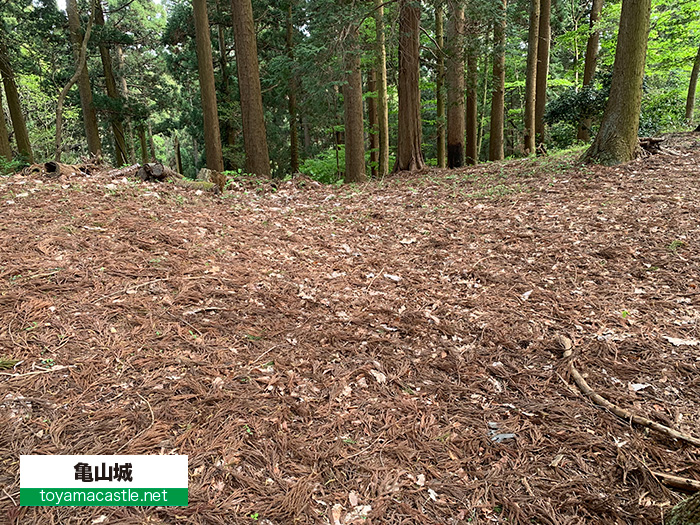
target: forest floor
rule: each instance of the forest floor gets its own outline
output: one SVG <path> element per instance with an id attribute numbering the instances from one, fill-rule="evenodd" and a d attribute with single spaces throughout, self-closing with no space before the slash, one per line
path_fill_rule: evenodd
<path id="1" fill-rule="evenodd" d="M 215 524 L 242 523 L 277 524 L 658 524 L 683 494 L 664 488 L 652 471 L 700 480 L 700 449 L 621 420 L 581 395 L 568 371 L 571 359 L 594 390 L 626 409 L 700 438 L 700 133 L 668 137 L 675 154 L 659 154 L 616 168 L 579 166 L 573 154 L 398 176 L 358 186 L 323 186 L 304 178 L 272 183 L 240 178 L 221 196 L 155 183 L 108 179 L 104 173 L 38 180 L 18 175 L 0 179 L 0 356 L 21 362 L 0 372 L 0 523 L 25 524 Z M 19 454 L 188 454 L 189 507 L 19 507 Z M 562 358 L 561 335 L 573 341 L 573 356 Z"/>

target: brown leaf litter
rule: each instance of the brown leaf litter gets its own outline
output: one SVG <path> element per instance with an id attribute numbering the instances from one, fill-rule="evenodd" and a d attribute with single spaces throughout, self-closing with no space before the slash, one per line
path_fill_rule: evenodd
<path id="1" fill-rule="evenodd" d="M 63 175 L 58 179 L 17 176 L 0 179 L 0 358 L 20 361 L 0 373 L 0 523 L 383 524 L 657 524 L 682 495 L 665 488 L 651 471 L 700 480 L 699 449 L 621 420 L 590 402 L 574 387 L 560 341 L 570 340 L 577 368 L 596 392 L 628 410 L 700 438 L 700 330 L 700 144 L 696 134 L 669 138 L 675 154 L 659 154 L 618 168 L 580 167 L 568 156 L 521 160 L 393 178 L 358 186 L 324 187 L 305 179 L 271 183 L 239 178 L 221 197 L 163 184 L 107 179 L 103 173 Z M 19 508 L 19 454 L 128 454 L 189 454 L 190 504 L 185 508 Z"/>

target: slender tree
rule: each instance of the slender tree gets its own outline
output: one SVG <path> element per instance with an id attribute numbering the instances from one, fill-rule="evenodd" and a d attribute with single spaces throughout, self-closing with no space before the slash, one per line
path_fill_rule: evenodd
<path id="1" fill-rule="evenodd" d="M 651 5 L 651 0 L 623 0 L 618 35 L 610 94 L 606 109 L 603 116 L 600 129 L 592 145 L 584 155 L 583 160 L 590 163 L 613 165 L 628 162 L 634 159 L 639 149 L 638 140 L 638 133 L 643 81 L 648 39 Z"/>
<path id="2" fill-rule="evenodd" d="M 115 150 L 115 161 L 118 166 L 126 164 L 128 157 L 120 106 L 121 101 L 119 93 L 117 89 L 110 50 L 108 46 L 105 42 L 100 42 L 99 49 L 104 72 L 107 95 L 114 105 L 109 118 L 114 136 Z M 95 2 L 96 15 L 95 13 L 95 25 L 105 27 L 105 18 L 100 0 Z"/>
<path id="3" fill-rule="evenodd" d="M 584 70 L 583 83 L 584 87 L 588 86 L 593 80 L 596 70 L 600 33 L 597 24 L 601 14 L 603 5 L 603 0 L 593 0 L 590 15 L 590 33 L 587 41 Z M 590 129 L 592 122 L 592 118 L 584 118 L 579 125 L 577 132 L 577 139 L 587 142 L 590 140 Z"/>
<path id="4" fill-rule="evenodd" d="M 464 36 L 465 24 L 464 9 L 459 0 L 448 0 L 449 16 L 447 30 L 448 47 L 447 80 L 448 87 L 447 94 L 447 161 L 449 169 L 464 166 L 465 116 L 464 95 L 465 90 L 464 73 L 465 69 L 464 50 Z"/>
<path id="5" fill-rule="evenodd" d="M 255 28 L 251 0 L 231 0 L 237 68 L 238 74 L 244 141 L 246 156 L 246 171 L 261 176 L 270 176 L 271 173 L 262 100 Z"/>
<path id="6" fill-rule="evenodd" d="M 490 131 L 489 150 L 489 160 L 502 160 L 504 156 L 503 140 L 504 130 L 505 58 L 506 16 L 507 4 L 507 0 L 502 0 L 502 5 L 501 18 L 494 23 L 494 52 L 493 75 L 492 97 Z"/>
<path id="7" fill-rule="evenodd" d="M 377 99 L 376 95 L 377 87 L 377 73 L 375 67 L 371 67 L 368 74 L 367 83 L 367 92 L 369 96 L 367 99 L 367 110 L 368 118 L 370 161 L 371 177 L 376 178 L 377 174 L 377 169 L 379 157 L 379 145 L 377 105 Z"/>
<path id="8" fill-rule="evenodd" d="M 440 169 L 446 167 L 446 142 L 445 129 L 446 119 L 444 93 L 445 67 L 444 38 L 443 20 L 444 16 L 442 4 L 439 3 L 435 9 L 435 37 L 437 45 L 436 97 L 437 137 L 437 164 Z"/>
<path id="9" fill-rule="evenodd" d="M 377 101 L 379 137 L 379 148 L 378 175 L 380 178 L 386 176 L 389 172 L 389 137 L 387 83 L 386 62 L 385 34 L 384 25 L 384 0 L 374 0 L 375 8 L 374 12 L 376 32 L 376 39 Z"/>
<path id="10" fill-rule="evenodd" d="M 290 0 L 287 13 L 286 49 L 291 69 L 289 79 L 288 108 L 289 112 L 290 146 L 290 167 L 293 174 L 299 171 L 299 151 L 297 97 L 297 81 L 294 72 L 294 38 L 293 9 L 294 1 Z"/>
<path id="11" fill-rule="evenodd" d="M 127 101 L 129 97 L 128 85 L 126 75 L 126 59 L 121 45 L 117 45 L 116 50 L 120 87 L 120 94 L 124 101 Z M 129 116 L 125 117 L 127 138 L 126 142 L 130 164 L 136 163 L 136 156 L 133 137 L 133 128 L 131 119 Z"/>
<path id="12" fill-rule="evenodd" d="M 550 20 L 551 16 L 551 0 L 540 0 L 540 14 L 538 34 L 537 57 L 536 88 L 535 117 L 535 123 L 536 145 L 545 143 L 545 125 L 544 118 L 547 96 L 547 84 L 549 71 L 551 30 Z"/>
<path id="13" fill-rule="evenodd" d="M 366 180 L 364 149 L 363 106 L 362 97 L 361 55 L 359 47 L 359 27 L 352 21 L 346 40 L 345 64 L 346 74 L 346 83 L 343 89 L 345 124 L 345 182 L 362 182 Z"/>
<path id="14" fill-rule="evenodd" d="M 223 171 L 224 167 L 218 117 L 210 35 L 206 0 L 193 0 L 197 56 L 200 87 L 204 120 L 204 132 L 207 168 L 216 171 Z M 142 147 L 142 157 L 146 155 L 145 150 L 145 132 L 142 125 L 139 130 Z"/>
<path id="15" fill-rule="evenodd" d="M 7 127 L 5 117 L 2 101 L 2 89 L 0 89 L 0 157 L 4 158 L 8 162 L 12 160 L 12 151 Z"/>
<path id="16" fill-rule="evenodd" d="M 466 104 L 466 153 L 466 164 L 476 164 L 479 158 L 478 147 L 478 99 L 477 90 L 479 78 L 478 73 L 478 57 L 474 43 L 474 35 L 470 34 L 470 40 L 471 40 L 467 49 L 467 74 L 466 95 L 467 99 Z"/>
<path id="17" fill-rule="evenodd" d="M 410 171 L 424 169 L 424 158 L 421 148 L 422 134 L 420 112 L 421 107 L 420 92 L 420 62 L 419 58 L 420 44 L 420 7 L 412 0 L 400 0 L 399 7 L 399 68 L 398 91 L 399 104 L 398 111 L 398 143 L 396 161 L 394 171 Z"/>
<path id="18" fill-rule="evenodd" d="M 535 129 L 536 87 L 537 77 L 537 60 L 538 56 L 540 7 L 542 0 L 531 0 L 530 5 L 530 9 L 527 62 L 525 104 L 524 121 L 524 151 L 526 155 L 534 154 L 536 146 Z"/>
<path id="19" fill-rule="evenodd" d="M 9 59 L 6 47 L 0 36 L 0 70 L 7 100 L 8 107 L 16 141 L 19 153 L 25 157 L 30 163 L 34 162 L 33 154 L 23 113 L 13 71 Z"/>
<path id="20" fill-rule="evenodd" d="M 97 117 L 93 101 L 93 96 L 87 67 L 81 67 L 77 83 L 80 96 L 82 114 L 89 153 L 93 155 L 102 155 L 102 147 L 99 135 L 99 131 Z M 66 5 L 66 11 L 68 20 L 70 37 L 72 45 L 74 58 L 76 65 L 79 62 L 82 43 L 84 35 L 81 29 L 77 0 L 67 0 Z"/>
<path id="21" fill-rule="evenodd" d="M 686 102 L 686 119 L 688 123 L 691 123 L 693 119 L 694 110 L 698 77 L 700 73 L 700 48 L 699 48 L 695 58 L 691 74 L 688 91 Z"/>

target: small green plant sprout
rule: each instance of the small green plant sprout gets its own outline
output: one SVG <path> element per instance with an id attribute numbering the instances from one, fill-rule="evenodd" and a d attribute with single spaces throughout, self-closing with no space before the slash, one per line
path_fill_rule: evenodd
<path id="1" fill-rule="evenodd" d="M 256 521 L 259 519 L 259 513 L 257 512 L 255 512 L 250 514 L 250 518 Z"/>
<path id="2" fill-rule="evenodd" d="M 250 428 L 248 424 L 244 424 L 244 430 L 250 435 L 254 434 L 253 433 L 253 430 Z"/>
<path id="3" fill-rule="evenodd" d="M 668 246 L 667 249 L 668 251 L 673 253 L 677 252 L 677 250 L 685 245 L 684 241 L 679 240 L 675 239 L 677 240 L 673 240 Z"/>
<path id="4" fill-rule="evenodd" d="M 623 319 L 627 319 L 630 315 L 630 312 L 626 310 L 622 310 L 621 313 L 621 315 Z"/>
<path id="5" fill-rule="evenodd" d="M 55 366 L 55 362 L 53 358 L 47 358 L 41 360 L 41 364 L 49 368 Z"/>

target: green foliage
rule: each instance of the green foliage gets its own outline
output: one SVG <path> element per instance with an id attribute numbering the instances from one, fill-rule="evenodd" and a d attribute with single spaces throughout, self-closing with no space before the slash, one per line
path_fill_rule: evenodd
<path id="1" fill-rule="evenodd" d="M 330 148 L 322 152 L 315 157 L 306 159 L 300 167 L 300 172 L 323 184 L 333 184 L 342 181 L 339 171 L 343 169 L 345 160 L 345 155 L 344 146 L 341 145 L 336 153 L 335 148 Z"/>

